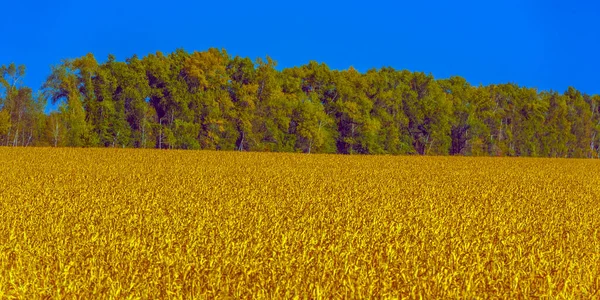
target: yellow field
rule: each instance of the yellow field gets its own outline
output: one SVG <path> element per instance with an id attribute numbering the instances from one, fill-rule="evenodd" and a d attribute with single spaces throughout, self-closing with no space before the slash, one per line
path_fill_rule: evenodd
<path id="1" fill-rule="evenodd" d="M 0 298 L 30 299 L 47 297 L 95 299 L 118 298 L 272 298 L 276 299 L 303 298 L 526 298 L 545 295 L 560 298 L 600 298 L 600 161 L 590 160 L 499 158 L 353 156 L 144 150 L 0 148 Z"/>

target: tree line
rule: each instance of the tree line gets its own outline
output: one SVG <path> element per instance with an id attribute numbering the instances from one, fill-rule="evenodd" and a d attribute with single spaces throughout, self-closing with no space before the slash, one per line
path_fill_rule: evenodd
<path id="1" fill-rule="evenodd" d="M 600 152 L 600 96 L 583 94 L 571 86 L 563 93 L 522 87 L 512 83 L 472 86 L 463 77 L 455 76 L 445 79 L 436 79 L 431 75 L 386 67 L 361 73 L 354 69 L 332 70 L 325 64 L 312 61 L 306 65 L 278 70 L 273 59 L 232 57 L 224 50 L 212 48 L 206 51 L 189 53 L 181 49 L 167 55 L 159 52 L 141 58 L 134 56 L 121 63 L 110 54 L 105 63 L 99 63 L 92 54 L 67 60 L 54 67 L 38 93 L 21 84 L 26 67 L 13 64 L 0 66 L 0 145 L 9 146 L 98 147 L 124 147 L 174 149 L 198 149 L 351 154 L 397 154 L 495 156 L 572 157 L 598 158 Z M 44 109 L 48 102 L 58 105 L 58 110 L 45 114 Z"/>

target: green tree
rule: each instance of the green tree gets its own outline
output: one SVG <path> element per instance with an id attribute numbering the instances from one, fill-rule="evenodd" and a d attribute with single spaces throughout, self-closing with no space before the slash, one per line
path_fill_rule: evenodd
<path id="1" fill-rule="evenodd" d="M 45 132 L 45 139 L 48 143 L 54 147 L 65 146 L 66 140 L 67 139 L 66 126 L 63 113 L 61 112 L 65 111 L 63 103 L 63 107 L 60 107 L 58 111 L 51 112 L 46 119 Z"/>
<path id="2" fill-rule="evenodd" d="M 302 96 L 303 98 L 297 102 L 297 106 L 293 110 L 291 120 L 290 131 L 296 138 L 295 148 L 306 153 L 317 153 L 322 152 L 326 153 L 335 152 L 335 146 L 333 143 L 334 139 L 331 135 L 330 127 L 334 122 L 331 117 L 326 114 L 322 104 L 316 99 L 306 96 Z"/>
<path id="3" fill-rule="evenodd" d="M 21 86 L 21 80 L 25 75 L 25 66 L 22 65 L 17 67 L 14 63 L 7 66 L 0 66 L 0 94 L 4 95 L 0 100 L 0 137 L 3 145 L 20 146 L 43 145 L 43 139 L 44 121 L 45 116 L 43 112 L 45 104 L 45 99 L 39 94 L 34 95 L 31 88 Z"/>
<path id="4" fill-rule="evenodd" d="M 446 96 L 438 84 L 431 75 L 426 75 L 423 73 L 411 73 L 407 71 L 402 72 L 403 79 L 410 88 L 403 96 L 403 108 L 405 113 L 409 120 L 409 132 L 412 138 L 414 147 L 417 153 L 423 155 L 438 155 L 447 154 L 450 147 L 451 139 L 450 137 L 452 108 L 451 103 L 447 101 Z"/>
<path id="5" fill-rule="evenodd" d="M 378 142 L 383 153 L 398 154 L 412 154 L 416 153 L 413 146 L 412 138 L 409 132 L 409 118 L 404 114 L 403 103 L 403 95 L 409 92 L 410 87 L 401 79 L 400 73 L 391 68 L 384 68 L 378 71 L 376 70 L 369 70 L 365 76 L 366 83 L 365 92 L 367 96 L 373 104 L 370 117 L 380 123 Z"/>
<path id="6" fill-rule="evenodd" d="M 205 51 L 189 53 L 181 49 L 166 55 L 160 52 L 139 59 L 136 55 L 121 63 L 112 55 L 100 64 L 91 53 L 54 66 L 42 88 L 44 97 L 21 85 L 26 67 L 13 64 L 0 66 L 0 144 L 15 146 L 45 145 L 60 146 L 142 147 L 260 151 L 282 151 L 377 154 L 552 156 L 557 157 L 598 157 L 600 149 L 600 98 L 596 95 L 586 95 L 571 87 L 562 94 L 531 89 L 512 84 L 471 86 L 464 78 L 456 76 L 440 80 L 419 72 L 397 71 L 390 67 L 361 73 L 352 68 L 342 71 L 332 70 L 325 64 L 312 61 L 305 65 L 277 70 L 275 61 L 269 57 L 253 60 L 242 57 L 231 58 L 225 50 L 212 48 Z M 59 105 L 59 110 L 48 115 L 43 112 L 46 100 Z"/>
<path id="7" fill-rule="evenodd" d="M 311 61 L 308 65 L 282 70 L 282 90 L 288 96 L 289 102 L 295 103 L 292 115 L 289 132 L 294 136 L 297 151 L 309 153 L 317 152 L 330 153 L 335 153 L 337 149 L 336 140 L 339 136 L 335 118 L 335 102 L 339 95 L 336 88 L 333 74 L 327 65 Z M 316 118 L 309 118 L 309 112 L 314 112 Z"/>
<path id="8" fill-rule="evenodd" d="M 44 93 L 49 100 L 54 104 L 64 101 L 63 112 L 66 128 L 66 141 L 65 145 L 74 147 L 89 146 L 90 136 L 90 131 L 86 119 L 86 112 L 83 103 L 83 97 L 78 88 L 78 79 L 70 66 L 72 62 L 67 60 L 58 66 L 52 67 L 52 71 L 43 86 Z"/>
<path id="9" fill-rule="evenodd" d="M 233 108 L 229 115 L 230 120 L 234 126 L 237 133 L 237 138 L 235 144 L 235 149 L 240 151 L 247 150 L 260 150 L 260 137 L 256 135 L 253 126 L 255 122 L 255 117 L 258 91 L 259 87 L 256 81 L 256 70 L 253 62 L 248 58 L 235 57 L 227 66 L 228 73 L 230 77 L 230 81 L 228 85 L 228 90 L 233 104 Z"/>
<path id="10" fill-rule="evenodd" d="M 590 107 L 591 115 L 591 133 L 592 135 L 590 141 L 590 150 L 592 153 L 592 157 L 600 158 L 600 95 L 595 95 L 591 96 L 589 95 L 585 95 L 586 101 Z"/>
<path id="11" fill-rule="evenodd" d="M 150 92 L 149 101 L 156 113 L 158 124 L 154 127 L 156 139 L 156 148 L 163 148 L 194 147 L 196 144 L 189 144 L 193 137 L 197 137 L 200 133 L 195 131 L 198 127 L 191 126 L 194 119 L 194 113 L 191 108 L 192 94 L 189 93 L 184 70 L 186 60 L 191 56 L 181 48 L 166 56 L 159 52 L 144 57 L 142 61 L 145 66 Z M 176 124 L 175 120 L 179 120 Z"/>
<path id="12" fill-rule="evenodd" d="M 571 124 L 571 133 L 573 138 L 568 145 L 570 157 L 591 157 L 592 153 L 590 150 L 590 146 L 592 138 L 593 123 L 592 122 L 592 110 L 589 104 L 585 102 L 583 95 L 573 87 L 569 87 L 567 91 L 563 94 L 567 97 L 568 105 L 568 111 L 567 118 Z"/>
<path id="13" fill-rule="evenodd" d="M 449 154 L 454 155 L 463 155 L 468 154 L 468 146 L 472 138 L 472 131 L 473 123 L 476 119 L 475 113 L 476 107 L 471 103 L 473 90 L 469 83 L 462 77 L 454 76 L 445 80 L 439 80 L 438 82 L 446 95 L 447 100 L 452 104 L 453 115 L 451 119 L 451 125 L 450 136 L 452 141 Z"/>
<path id="14" fill-rule="evenodd" d="M 548 103 L 541 97 L 535 89 L 527 88 L 520 88 L 519 91 L 520 95 L 518 97 L 519 101 L 518 130 L 515 134 L 516 146 L 516 154 L 519 156 L 530 156 L 534 157 L 542 155 L 543 151 L 543 145 L 542 140 L 545 118 L 548 108 Z"/>
<path id="15" fill-rule="evenodd" d="M 156 112 L 149 102 L 150 92 L 145 67 L 135 54 L 124 63 L 114 62 L 109 58 L 109 69 L 116 82 L 112 98 L 115 102 L 115 113 L 112 117 L 119 119 L 118 127 L 124 130 L 113 130 L 113 136 L 118 137 L 115 141 L 121 144 L 129 144 L 135 147 L 143 148 L 154 147 L 156 138 L 152 128 L 156 126 Z M 129 132 L 129 137 L 126 137 Z"/>
<path id="16" fill-rule="evenodd" d="M 227 89 L 227 85 L 229 80 L 229 75 L 227 69 L 230 59 L 225 50 L 220 50 L 212 48 L 204 52 L 195 52 L 185 61 L 184 73 L 189 91 L 192 95 L 192 99 L 191 106 L 194 113 L 194 122 L 201 126 L 198 138 L 199 146 L 204 149 L 234 149 L 235 140 L 232 141 L 232 133 L 234 129 L 230 121 L 228 113 L 232 111 L 234 106 Z"/>
<path id="17" fill-rule="evenodd" d="M 14 141 L 14 130 L 13 113 L 15 104 L 22 102 L 27 93 L 31 94 L 31 90 L 24 90 L 20 88 L 20 84 L 25 74 L 25 66 L 12 63 L 7 66 L 5 65 L 0 66 L 0 107 L 2 114 L 0 117 L 0 132 L 2 140 L 2 145 L 12 145 Z"/>
<path id="18" fill-rule="evenodd" d="M 336 99 L 330 104 L 333 106 L 339 134 L 337 142 L 338 152 L 345 153 L 380 154 L 384 151 L 381 145 L 379 133 L 381 129 L 381 122 L 376 118 L 371 118 L 371 112 L 373 109 L 373 102 L 366 93 L 367 83 L 362 74 L 351 67 L 349 70 L 341 72 L 335 72 Z"/>
<path id="19" fill-rule="evenodd" d="M 7 135 L 12 125 L 11 122 L 9 111 L 4 109 L 0 109 L 0 142 L 4 141 L 4 139 L 7 139 Z"/>
<path id="20" fill-rule="evenodd" d="M 282 91 L 281 80 L 275 67 L 277 63 L 268 57 L 264 60 L 259 57 L 256 61 L 256 82 L 258 86 L 257 93 L 257 101 L 254 121 L 252 126 L 260 144 L 259 149 L 267 151 L 293 151 L 294 147 L 294 140 L 292 136 L 289 132 L 293 107 L 293 101 Z"/>
<path id="21" fill-rule="evenodd" d="M 545 98 L 548 103 L 548 109 L 545 120 L 545 133 L 542 137 L 542 144 L 544 148 L 543 153 L 544 156 L 555 157 L 566 157 L 569 151 L 568 147 L 574 138 L 571 132 L 571 123 L 568 118 L 568 111 L 567 100 L 565 96 L 561 95 L 553 91 L 548 92 L 542 92 L 541 97 Z"/>

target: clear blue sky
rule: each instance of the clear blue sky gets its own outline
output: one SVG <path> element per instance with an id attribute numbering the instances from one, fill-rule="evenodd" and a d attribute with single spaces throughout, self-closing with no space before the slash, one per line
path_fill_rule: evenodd
<path id="1" fill-rule="evenodd" d="M 431 73 L 438 79 L 460 74 L 473 85 L 512 82 L 537 89 L 564 91 L 569 85 L 589 94 L 600 94 L 600 4 L 596 1 L 403 1 L 175 1 L 40 1 L 20 0 L 1 2 L 0 49 L 0 64 L 26 64 L 28 73 L 24 83 L 37 90 L 50 72 L 50 66 L 66 58 L 73 58 L 92 52 L 100 62 L 111 52 L 121 61 L 135 54 L 142 56 L 158 51 L 169 52 L 181 47 L 190 52 L 211 47 L 224 48 L 231 54 L 254 58 L 269 55 L 283 67 L 302 65 L 311 60 L 327 63 L 332 69 L 345 69 L 352 66 L 361 71 L 385 66 Z"/>

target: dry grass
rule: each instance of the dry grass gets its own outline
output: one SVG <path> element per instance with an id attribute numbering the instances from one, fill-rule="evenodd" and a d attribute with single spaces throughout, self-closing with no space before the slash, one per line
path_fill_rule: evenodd
<path id="1" fill-rule="evenodd" d="M 0 298 L 214 298 L 426 298 L 525 298 L 543 296 L 558 298 L 598 298 L 600 285 L 600 161 L 589 160 L 427 157 L 351 156 L 144 150 L 80 149 L 24 149 L 0 148 Z"/>

